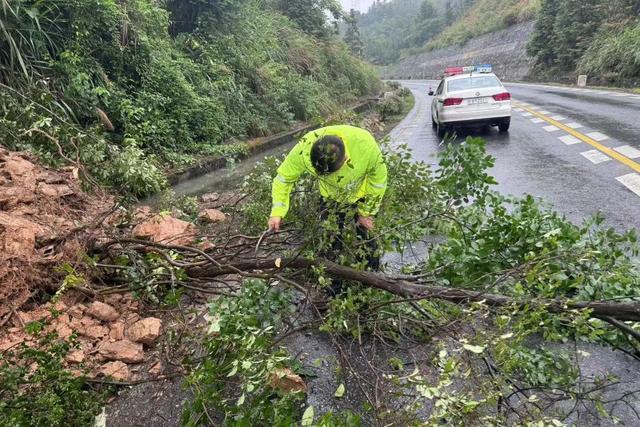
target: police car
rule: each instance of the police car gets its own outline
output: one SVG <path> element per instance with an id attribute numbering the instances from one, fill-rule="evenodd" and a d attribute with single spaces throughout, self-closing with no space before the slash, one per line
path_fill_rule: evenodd
<path id="1" fill-rule="evenodd" d="M 481 65 L 466 67 L 450 67 L 445 70 L 445 74 L 436 91 L 430 91 L 428 95 L 435 95 L 432 104 L 431 113 L 433 126 L 437 131 L 439 137 L 443 137 L 448 131 L 455 127 L 498 126 L 500 132 L 507 132 L 510 126 L 511 116 L 511 96 L 498 78 L 492 71 L 491 65 Z"/>

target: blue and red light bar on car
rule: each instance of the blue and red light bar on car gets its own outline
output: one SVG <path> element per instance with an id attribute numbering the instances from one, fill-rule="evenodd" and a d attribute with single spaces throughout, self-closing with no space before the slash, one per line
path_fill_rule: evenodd
<path id="1" fill-rule="evenodd" d="M 444 77 L 449 77 L 462 74 L 473 73 L 492 73 L 492 64 L 483 64 L 479 65 L 460 67 L 447 67 L 444 72 Z"/>

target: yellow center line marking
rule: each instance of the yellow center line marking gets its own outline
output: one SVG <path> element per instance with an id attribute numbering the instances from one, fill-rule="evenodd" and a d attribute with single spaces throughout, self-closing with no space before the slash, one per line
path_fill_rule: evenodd
<path id="1" fill-rule="evenodd" d="M 534 110 L 528 107 L 518 104 L 518 108 L 525 110 L 530 113 L 563 130 L 573 136 L 586 143 L 632 169 L 633 170 L 640 173 L 640 163 L 636 162 L 633 160 L 606 146 L 566 125 Z"/>

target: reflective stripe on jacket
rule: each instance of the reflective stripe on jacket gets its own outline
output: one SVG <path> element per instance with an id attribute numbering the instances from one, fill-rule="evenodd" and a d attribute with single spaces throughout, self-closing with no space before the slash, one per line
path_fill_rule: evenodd
<path id="1" fill-rule="evenodd" d="M 343 203 L 350 204 L 358 203 L 358 213 L 362 216 L 372 216 L 377 213 L 386 190 L 387 182 L 387 170 L 382 153 L 375 139 L 368 131 L 353 126 L 342 125 L 321 128 L 306 134 L 291 151 L 278 169 L 277 174 L 273 181 L 272 190 L 272 207 L 271 216 L 285 217 L 289 209 L 291 191 L 302 174 L 306 172 L 311 174 L 318 179 L 320 192 L 323 197 Z M 310 154 L 313 143 L 323 137 L 328 135 L 337 136 L 341 138 L 345 145 L 347 160 L 343 166 L 337 171 L 328 175 L 318 175 L 311 163 Z"/>

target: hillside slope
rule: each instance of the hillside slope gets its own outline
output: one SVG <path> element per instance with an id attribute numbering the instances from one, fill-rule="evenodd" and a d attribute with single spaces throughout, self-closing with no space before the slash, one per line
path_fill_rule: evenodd
<path id="1" fill-rule="evenodd" d="M 529 47 L 529 54 L 534 57 L 538 66 L 538 74 L 546 77 L 560 75 L 573 79 L 576 71 L 590 75 L 594 79 L 603 83 L 634 84 L 640 76 L 640 0 L 592 0 L 588 2 L 578 2 L 571 0 L 544 0 L 537 18 L 536 28 Z"/>
<path id="2" fill-rule="evenodd" d="M 507 28 L 513 25 L 534 19 L 540 6 L 540 0 L 476 0 L 471 8 L 451 25 L 445 29 L 426 45 L 429 50 L 445 47 L 457 44 L 462 44 L 475 37 Z"/>
<path id="3" fill-rule="evenodd" d="M 424 0 L 420 2 L 409 0 L 394 0 L 373 5 L 367 13 L 360 16 L 358 21 L 361 28 L 367 58 L 375 63 L 382 64 L 390 64 L 413 54 L 458 44 L 463 44 L 472 38 L 506 28 L 533 19 L 540 5 L 540 0 Z"/>

